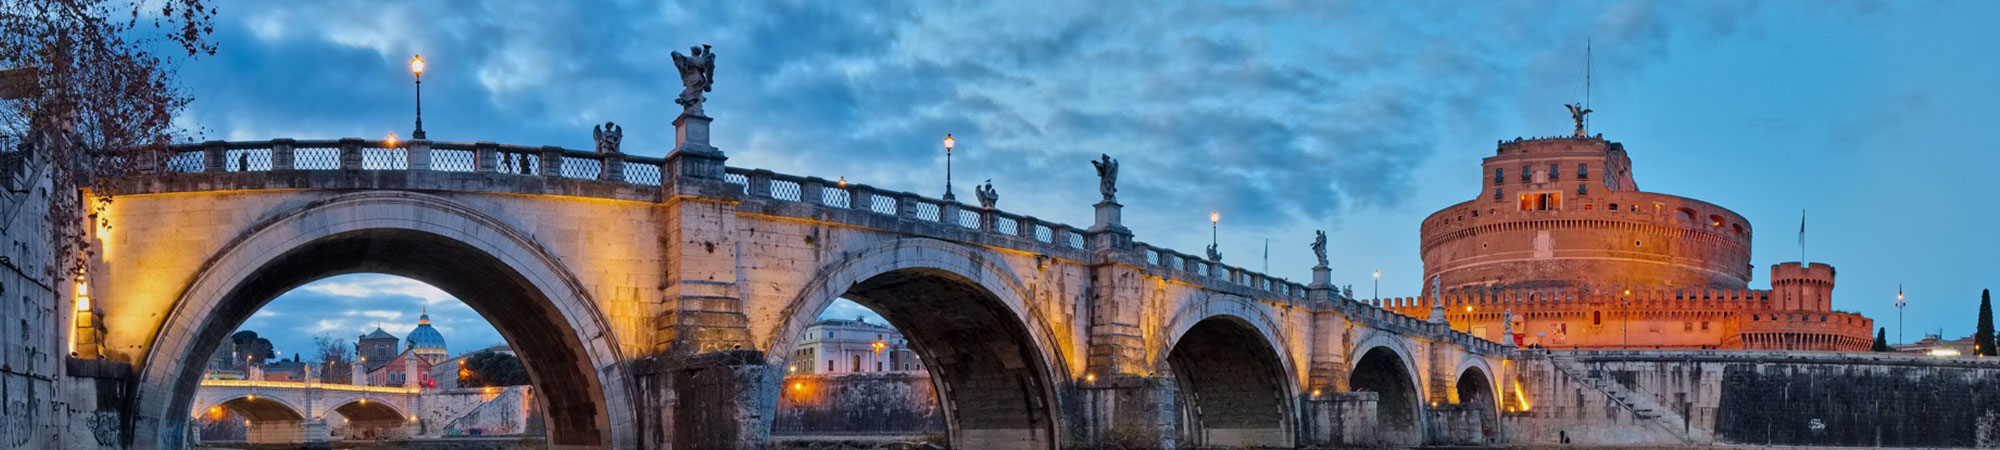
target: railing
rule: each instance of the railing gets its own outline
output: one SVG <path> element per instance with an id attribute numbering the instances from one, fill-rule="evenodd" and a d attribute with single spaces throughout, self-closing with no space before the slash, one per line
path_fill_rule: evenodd
<path id="1" fill-rule="evenodd" d="M 206 387 L 240 387 L 331 390 L 399 394 L 415 394 L 420 392 L 421 388 L 410 388 L 310 382 L 235 380 L 203 379 L 199 385 Z"/>
<path id="2" fill-rule="evenodd" d="M 1135 241 L 1134 246 L 1143 253 L 1147 265 L 1156 268 L 1183 275 L 1191 278 L 1240 287 L 1253 291 L 1273 294 L 1294 299 L 1307 299 L 1307 285 L 1206 260 L 1202 258 Z"/>
<path id="3" fill-rule="evenodd" d="M 478 143 L 413 141 L 394 142 L 349 138 L 337 140 L 299 140 L 285 139 L 233 142 L 211 141 L 198 144 L 175 145 L 161 166 L 162 171 L 170 173 L 210 173 L 337 170 L 490 173 L 617 182 L 656 186 L 662 182 L 662 159 L 627 155 L 620 153 L 597 153 L 546 146 L 540 147 Z"/>
<path id="4" fill-rule="evenodd" d="M 1008 237 L 1028 239 L 1037 242 L 1080 250 L 1086 248 L 1083 231 L 1074 227 L 1019 215 L 921 196 L 917 194 L 880 189 L 866 185 L 787 175 L 759 169 L 726 168 L 723 180 L 727 183 L 740 186 L 741 192 L 750 197 L 809 204 L 822 207 L 860 211 Z"/>

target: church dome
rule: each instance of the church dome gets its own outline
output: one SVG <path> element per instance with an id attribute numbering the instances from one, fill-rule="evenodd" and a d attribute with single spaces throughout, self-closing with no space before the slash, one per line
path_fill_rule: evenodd
<path id="1" fill-rule="evenodd" d="M 445 353 L 446 345 L 445 341 L 441 334 L 430 323 L 427 311 L 420 316 L 419 325 L 409 333 L 406 339 L 408 343 L 406 348 L 414 350 L 434 350 L 440 354 Z"/>

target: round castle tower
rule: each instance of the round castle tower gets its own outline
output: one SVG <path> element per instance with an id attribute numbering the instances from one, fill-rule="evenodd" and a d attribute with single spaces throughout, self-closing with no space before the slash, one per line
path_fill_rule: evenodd
<path id="1" fill-rule="evenodd" d="M 1439 310 L 1451 327 L 1487 339 L 1558 348 L 1635 348 L 1865 351 L 1872 342 L 1872 319 L 1831 309 L 1834 269 L 1826 264 L 1781 263 L 1771 267 L 1771 290 L 1751 290 L 1751 226 L 1741 215 L 1722 207 L 1695 199 L 1638 190 L 1624 146 L 1596 135 L 1500 141 L 1494 156 L 1483 158 L 1480 196 L 1433 213 L 1422 223 L 1420 247 L 1426 280 L 1422 297 L 1383 299 L 1380 306 L 1421 319 Z"/>
<path id="2" fill-rule="evenodd" d="M 1447 292 L 1480 292 L 1530 288 L 1589 288 L 1593 290 L 1680 288 L 1745 289 L 1751 278 L 1750 252 L 1751 226 L 1741 215 L 1722 207 L 1690 198 L 1638 191 L 1624 146 L 1598 137 L 1558 137 L 1500 142 L 1495 156 L 1483 158 L 1481 196 L 1436 212 L 1423 221 L 1421 247 L 1426 280 L 1434 280 Z"/>

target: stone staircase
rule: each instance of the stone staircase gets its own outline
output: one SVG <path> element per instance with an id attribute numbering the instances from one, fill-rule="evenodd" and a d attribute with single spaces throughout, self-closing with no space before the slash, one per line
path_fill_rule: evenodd
<path id="1" fill-rule="evenodd" d="M 1571 355 L 1552 352 L 1550 358 L 1553 366 L 1568 377 L 1605 394 L 1612 402 L 1627 410 L 1640 421 L 1685 444 L 1698 445 L 1697 441 L 1686 427 L 1687 421 L 1682 415 L 1648 395 L 1634 392 L 1615 380 L 1598 376 L 1584 364 Z"/>

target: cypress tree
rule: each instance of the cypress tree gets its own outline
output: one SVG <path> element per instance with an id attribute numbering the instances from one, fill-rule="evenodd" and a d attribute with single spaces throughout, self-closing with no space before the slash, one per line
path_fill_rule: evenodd
<path id="1" fill-rule="evenodd" d="M 1977 326 L 1974 336 L 1974 343 L 1977 348 L 1976 355 L 1981 356 L 1993 356 L 2000 353 L 1995 350 L 1995 336 L 1993 320 L 1993 314 L 1990 299 L 1990 290 L 1982 290 L 1982 299 L 1979 309 Z"/>
<path id="2" fill-rule="evenodd" d="M 1882 328 L 1878 328 L 1878 332 L 1875 338 L 1871 351 L 1876 352 L 1893 352 L 1896 350 L 1886 342 L 1886 327 Z"/>

